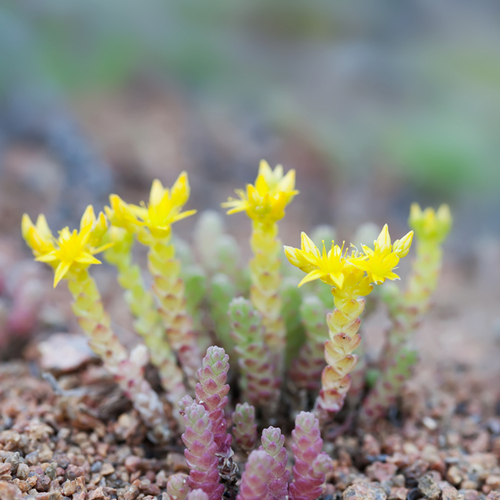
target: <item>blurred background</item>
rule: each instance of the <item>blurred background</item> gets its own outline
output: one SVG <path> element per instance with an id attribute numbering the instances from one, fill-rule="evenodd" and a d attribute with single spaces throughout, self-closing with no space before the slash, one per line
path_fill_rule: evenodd
<path id="1" fill-rule="evenodd" d="M 335 2 L 328 0 L 185 0 L 176 3 L 159 0 L 88 0 L 80 3 L 63 0 L 4 0 L 0 5 L 0 99 L 1 231 L 17 228 L 21 212 L 45 210 L 56 224 L 71 219 L 89 200 L 102 205 L 111 189 L 147 190 L 154 176 L 169 182 L 184 168 L 190 173 L 196 208 L 216 207 L 235 187 L 253 179 L 260 158 L 296 169 L 301 196 L 293 213 L 306 225 L 325 222 L 349 226 L 371 219 L 381 223 L 389 216 L 405 221 L 411 200 L 435 205 L 445 201 L 453 206 L 458 228 L 464 230 L 461 246 L 469 248 L 479 236 L 500 232 L 500 4 L 494 0 L 462 1 L 390 0 Z"/>
<path id="2" fill-rule="evenodd" d="M 321 223 L 334 224 L 340 239 L 348 239 L 358 225 L 367 221 L 393 224 L 395 237 L 404 234 L 410 203 L 417 200 L 422 206 L 450 203 L 456 224 L 449 241 L 449 262 L 459 269 L 464 283 L 473 274 L 479 287 L 492 289 L 498 299 L 500 212 L 500 3 L 496 0 L 386 0 L 337 2 L 329 0 L 184 0 L 170 3 L 163 0 L 2 0 L 0 7 L 0 237 L 3 270 L 27 251 L 20 238 L 21 213 L 46 213 L 52 228 L 76 223 L 88 202 L 100 209 L 114 191 L 133 203 L 145 198 L 155 176 L 170 185 L 181 170 L 188 170 L 192 188 L 191 209 L 217 208 L 236 188 L 254 180 L 260 158 L 295 169 L 300 192 L 281 227 L 285 243 L 298 245 L 300 231 Z M 250 227 L 242 215 L 228 218 L 230 229 L 245 241 Z M 179 232 L 188 235 L 194 221 L 179 223 Z"/>

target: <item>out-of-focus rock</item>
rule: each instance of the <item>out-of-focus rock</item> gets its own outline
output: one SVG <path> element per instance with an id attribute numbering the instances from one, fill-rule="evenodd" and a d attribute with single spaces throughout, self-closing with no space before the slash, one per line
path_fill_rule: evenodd
<path id="1" fill-rule="evenodd" d="M 419 479 L 418 484 L 418 488 L 423 495 L 426 499 L 435 500 L 439 498 L 441 494 L 441 490 L 432 473 L 427 473 Z"/>
<path id="2" fill-rule="evenodd" d="M 88 343 L 87 337 L 81 334 L 61 333 L 57 333 L 52 335 L 46 340 L 38 344 L 38 351 L 40 355 L 40 367 L 44 370 L 67 373 L 76 370 L 96 358 Z"/>
<path id="3" fill-rule="evenodd" d="M 22 500 L 23 496 L 21 490 L 14 485 L 15 484 L 8 483 L 4 481 L 0 481 L 0 498 L 3 500 Z"/>
<path id="4" fill-rule="evenodd" d="M 342 496 L 342 500 L 387 500 L 387 494 L 381 486 L 374 484 L 359 483 L 353 485 L 349 487 L 343 492 Z"/>
<path id="5" fill-rule="evenodd" d="M 383 463 L 377 461 L 372 464 L 366 468 L 366 475 L 371 479 L 381 482 L 390 480 L 396 473 L 398 466 L 392 463 Z"/>

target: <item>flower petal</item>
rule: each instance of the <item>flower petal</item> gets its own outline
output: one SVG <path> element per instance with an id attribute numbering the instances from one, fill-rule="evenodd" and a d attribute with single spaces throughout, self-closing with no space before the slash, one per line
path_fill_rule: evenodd
<path id="1" fill-rule="evenodd" d="M 391 243 L 391 240 L 387 224 L 385 224 L 380 233 L 376 241 L 380 246 L 381 248 L 390 247 Z"/>
<path id="2" fill-rule="evenodd" d="M 301 281 L 298 285 L 298 287 L 300 287 L 304 284 L 311 281 L 322 278 L 325 274 L 324 272 L 318 269 L 317 269 L 308 273 Z"/>
<path id="3" fill-rule="evenodd" d="M 80 224 L 80 231 L 84 228 L 90 225 L 92 226 L 96 220 L 96 218 L 93 207 L 92 205 L 88 205 L 81 219 Z"/>
<path id="4" fill-rule="evenodd" d="M 167 192 L 164 188 L 160 180 L 155 179 L 152 184 L 151 191 L 150 189 L 149 205 L 156 206 L 160 204 L 163 198 Z"/>
<path id="5" fill-rule="evenodd" d="M 67 262 L 60 262 L 57 268 L 56 269 L 54 277 L 54 289 L 57 285 L 64 277 L 69 270 L 71 266 L 71 263 Z"/>
<path id="6" fill-rule="evenodd" d="M 90 265 L 91 264 L 101 264 L 101 261 L 100 261 L 91 254 L 87 252 L 83 252 L 82 254 L 75 259 L 75 262 L 82 264 Z"/>
<path id="7" fill-rule="evenodd" d="M 41 255 L 36 257 L 35 260 L 36 261 L 48 263 L 58 260 L 55 250 L 51 252 L 50 253 Z"/>

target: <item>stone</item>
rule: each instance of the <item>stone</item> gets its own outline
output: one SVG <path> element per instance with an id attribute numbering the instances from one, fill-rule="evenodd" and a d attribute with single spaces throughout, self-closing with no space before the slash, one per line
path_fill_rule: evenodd
<path id="1" fill-rule="evenodd" d="M 387 495 L 384 490 L 380 486 L 372 484 L 363 483 L 359 483 L 353 485 L 349 487 L 343 492 L 342 496 L 342 500 L 387 500 Z"/>
<path id="2" fill-rule="evenodd" d="M 388 499 L 389 500 L 406 500 L 408 493 L 408 489 L 404 487 L 392 487 Z"/>
<path id="3" fill-rule="evenodd" d="M 115 469 L 111 463 L 107 462 L 102 465 L 100 472 L 103 476 L 106 476 L 112 474 L 115 470 Z"/>
<path id="4" fill-rule="evenodd" d="M 459 496 L 458 490 L 455 488 L 451 486 L 447 486 L 442 489 L 442 500 L 458 500 Z"/>
<path id="5" fill-rule="evenodd" d="M 74 371 L 96 358 L 96 356 L 89 346 L 87 337 L 81 334 L 63 333 L 55 333 L 46 340 L 38 344 L 38 351 L 40 355 L 40 365 L 43 370 L 53 371 L 63 373 Z"/>
<path id="6" fill-rule="evenodd" d="M 23 496 L 22 492 L 16 486 L 5 481 L 0 481 L 0 498 L 3 500 L 22 500 Z"/>
<path id="7" fill-rule="evenodd" d="M 397 465 L 390 463 L 383 463 L 377 461 L 372 464 L 366 468 L 366 475 L 371 479 L 381 482 L 390 480 L 396 473 L 398 468 Z"/>
<path id="8" fill-rule="evenodd" d="M 418 488 L 425 498 L 431 500 L 437 500 L 441 494 L 441 490 L 438 485 L 435 479 L 431 473 L 425 473 L 418 481 Z"/>

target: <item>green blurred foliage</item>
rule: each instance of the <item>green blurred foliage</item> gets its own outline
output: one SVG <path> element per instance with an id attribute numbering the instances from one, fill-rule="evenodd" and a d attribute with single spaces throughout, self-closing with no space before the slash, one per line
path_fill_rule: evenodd
<path id="1" fill-rule="evenodd" d="M 70 93 L 94 91 L 119 86 L 146 72 L 168 79 L 206 99 L 237 111 L 249 106 L 265 122 L 278 130 L 307 130 L 316 148 L 354 177 L 375 166 L 442 197 L 473 189 L 482 195 L 495 192 L 500 184 L 500 140 L 500 37 L 498 9 L 495 0 L 476 2 L 426 2 L 391 0 L 336 2 L 328 0 L 184 0 L 170 3 L 163 0 L 29 0 L 5 0 L 0 6 L 0 91 L 15 87 L 46 86 Z"/>

